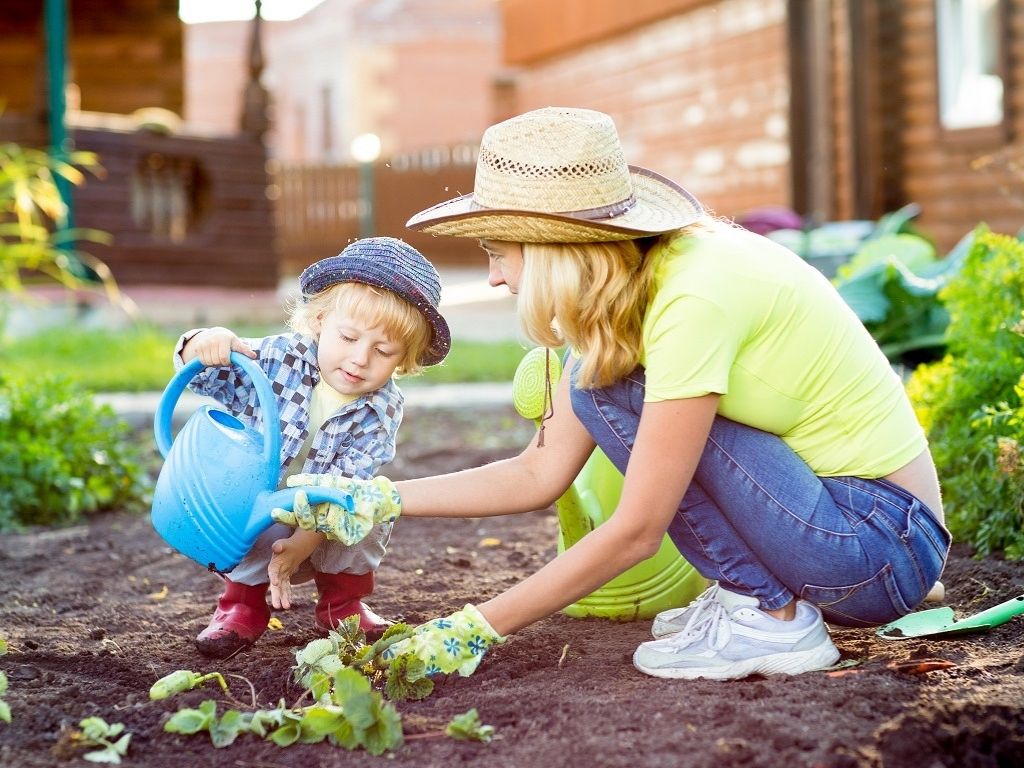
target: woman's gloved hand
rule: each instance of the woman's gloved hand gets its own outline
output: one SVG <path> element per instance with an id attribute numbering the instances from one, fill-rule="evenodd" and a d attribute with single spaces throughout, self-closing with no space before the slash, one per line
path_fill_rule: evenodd
<path id="1" fill-rule="evenodd" d="M 413 653 L 426 665 L 428 675 L 459 673 L 463 676 L 468 676 L 476 670 L 484 654 L 491 646 L 505 642 L 506 638 L 498 635 L 474 604 L 468 604 L 462 609 L 445 618 L 432 620 L 417 627 L 413 636 L 392 645 L 383 652 L 384 659 L 392 659 L 402 654 Z"/>
<path id="2" fill-rule="evenodd" d="M 303 486 L 317 486 L 334 488 L 349 493 L 352 499 L 352 508 L 326 503 L 310 505 L 304 491 L 297 491 L 291 512 L 277 507 L 271 512 L 274 521 L 295 527 L 324 534 L 329 539 L 339 541 L 350 546 L 362 540 L 377 523 L 395 521 L 401 513 L 401 499 L 389 478 L 381 476 L 368 480 L 360 480 L 336 475 L 314 474 L 299 474 L 288 478 L 287 483 L 288 487 Z"/>

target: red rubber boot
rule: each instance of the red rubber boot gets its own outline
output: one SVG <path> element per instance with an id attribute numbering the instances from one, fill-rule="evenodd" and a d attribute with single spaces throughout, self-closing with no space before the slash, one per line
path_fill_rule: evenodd
<path id="1" fill-rule="evenodd" d="M 331 574 L 315 572 L 314 577 L 319 597 L 315 610 L 315 623 L 318 631 L 325 633 L 334 628 L 345 618 L 357 614 L 360 618 L 360 628 L 371 641 L 379 638 L 392 623 L 376 614 L 360 599 L 372 593 L 374 584 L 373 571 L 359 575 L 345 573 Z"/>
<path id="2" fill-rule="evenodd" d="M 272 612 L 265 598 L 269 583 L 252 586 L 234 582 L 225 578 L 225 589 L 218 601 L 218 605 L 208 627 L 197 636 L 195 644 L 201 654 L 220 659 L 226 658 L 256 642 L 266 629 Z"/>

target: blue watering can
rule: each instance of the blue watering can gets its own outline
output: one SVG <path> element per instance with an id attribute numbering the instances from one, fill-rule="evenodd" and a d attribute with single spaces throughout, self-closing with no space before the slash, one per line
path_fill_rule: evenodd
<path id="1" fill-rule="evenodd" d="M 166 460 L 156 481 L 151 516 L 154 528 L 171 547 L 214 572 L 224 573 L 234 568 L 273 521 L 271 511 L 277 507 L 291 510 L 297 490 L 305 491 L 311 504 L 329 502 L 352 509 L 351 495 L 337 489 L 314 487 L 292 488 L 276 491 L 280 466 L 280 438 L 277 402 L 265 373 L 251 359 L 232 351 L 230 360 L 250 375 L 263 411 L 264 435 L 225 411 L 207 404 L 192 414 L 172 444 L 172 417 L 175 404 L 193 377 L 204 367 L 198 358 L 185 365 L 167 385 L 154 416 L 155 443 Z"/>

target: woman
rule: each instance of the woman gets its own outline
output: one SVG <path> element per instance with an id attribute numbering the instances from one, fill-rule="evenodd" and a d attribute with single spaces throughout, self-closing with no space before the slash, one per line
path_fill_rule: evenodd
<path id="1" fill-rule="evenodd" d="M 457 473 L 396 483 L 384 495 L 358 482 L 347 484 L 370 516 L 481 517 L 543 509 L 565 492 L 597 444 L 626 476 L 613 517 L 532 576 L 491 600 L 424 625 L 397 652 L 415 652 L 435 671 L 471 673 L 490 644 L 581 598 L 656 551 L 666 531 L 686 559 L 715 585 L 687 607 L 659 614 L 651 628 L 656 639 L 640 645 L 633 658 L 637 669 L 657 677 L 731 679 L 755 673 L 799 673 L 831 666 L 839 657 L 822 620 L 849 626 L 880 625 L 907 613 L 922 602 L 940 575 L 949 547 L 935 470 L 925 439 L 897 376 L 861 324 L 822 275 L 784 248 L 713 218 L 681 187 L 650 170 L 627 166 L 614 125 L 607 115 L 587 110 L 546 107 L 489 127 L 482 140 L 473 193 L 421 211 L 407 223 L 415 231 L 478 238 L 490 261 L 490 284 L 519 295 L 518 309 L 527 334 L 541 345 L 571 349 L 541 440 L 513 458 Z M 324 509 L 303 514 L 305 525 L 324 528 Z"/>

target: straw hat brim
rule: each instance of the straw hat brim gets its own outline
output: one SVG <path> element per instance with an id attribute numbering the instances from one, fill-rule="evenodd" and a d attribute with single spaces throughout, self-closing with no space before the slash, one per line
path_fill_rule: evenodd
<path id="1" fill-rule="evenodd" d="M 517 242 L 595 242 L 632 239 L 665 233 L 693 224 L 703 216 L 703 208 L 696 198 L 676 183 L 648 169 L 629 165 L 635 202 L 625 213 L 607 218 L 592 219 L 573 214 L 485 208 L 476 203 L 472 193 L 443 202 L 415 214 L 405 225 L 410 229 L 431 234 Z"/>

